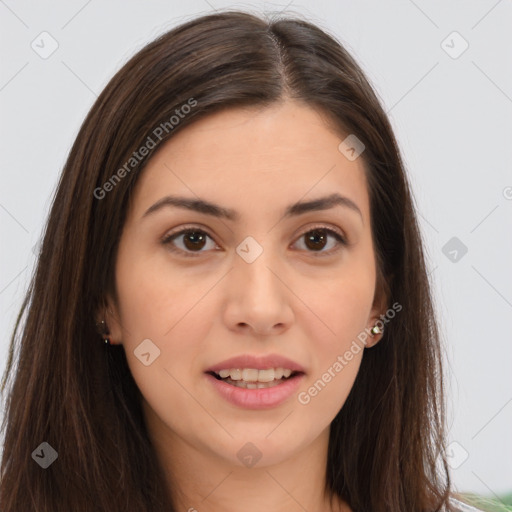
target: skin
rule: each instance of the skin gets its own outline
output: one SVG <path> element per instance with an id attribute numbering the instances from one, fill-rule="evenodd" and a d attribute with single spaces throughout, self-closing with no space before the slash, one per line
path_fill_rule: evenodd
<path id="1" fill-rule="evenodd" d="M 363 349 L 305 406 L 294 396 L 278 407 L 255 411 L 234 406 L 221 398 L 203 373 L 208 367 L 235 355 L 279 353 L 301 364 L 307 372 L 298 392 L 307 390 L 348 349 L 359 333 L 373 326 L 384 309 L 376 289 L 376 263 L 371 233 L 369 199 L 362 158 L 350 162 L 337 148 L 345 137 L 335 131 L 316 110 L 290 100 L 267 108 L 236 108 L 213 114 L 184 129 L 160 147 L 138 180 L 120 241 L 115 271 L 118 302 L 108 297 L 111 343 L 123 343 L 131 372 L 144 397 L 143 408 L 149 433 L 167 477 L 181 490 L 175 496 L 178 510 L 217 511 L 257 511 L 350 510 L 346 503 L 336 499 L 332 508 L 323 492 L 330 423 L 342 407 L 354 383 L 363 354 Z M 168 193 L 204 199 L 239 212 L 241 218 L 235 222 L 169 206 L 143 217 L 145 211 Z M 288 205 L 335 193 L 345 195 L 357 204 L 363 216 L 343 206 L 285 219 L 282 214 Z M 189 258 L 161 243 L 165 235 L 193 224 L 210 235 L 196 251 L 185 234 L 174 239 L 174 248 L 197 255 Z M 330 234 L 323 247 L 307 245 L 306 233 L 319 225 L 340 230 L 351 245 L 340 246 Z M 263 253 L 251 264 L 236 254 L 236 247 L 249 235 L 263 247 Z M 146 367 L 133 352 L 148 337 L 160 349 L 160 356 Z M 261 459 L 250 469 L 237 458 L 237 453 L 248 441 L 261 451 Z M 379 341 L 379 334 L 369 339 L 368 348 Z"/>

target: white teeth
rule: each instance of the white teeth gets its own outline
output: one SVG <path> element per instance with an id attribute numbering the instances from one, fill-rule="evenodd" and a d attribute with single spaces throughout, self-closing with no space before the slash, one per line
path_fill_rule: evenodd
<path id="1" fill-rule="evenodd" d="M 242 380 L 236 381 L 227 378 L 224 382 L 237 387 L 248 389 L 257 389 L 268 388 L 276 386 L 282 383 L 282 380 L 275 380 L 271 382 L 264 383 L 260 382 L 247 382 Z"/>
<path id="2" fill-rule="evenodd" d="M 258 376 L 259 372 L 257 369 L 243 369 L 242 372 L 242 380 L 254 382 L 258 380 Z"/>
<path id="3" fill-rule="evenodd" d="M 250 383 L 270 383 L 281 380 L 283 377 L 288 378 L 292 374 L 292 370 L 280 367 L 278 368 L 272 368 L 261 370 L 249 368 L 239 369 L 241 368 L 222 369 L 216 373 L 223 379 L 229 379 L 233 381 L 240 381 Z M 255 389 L 255 387 L 250 387 L 250 389 Z"/>
<path id="4" fill-rule="evenodd" d="M 271 368 L 272 369 L 264 370 L 259 370 L 258 377 L 258 381 L 263 383 L 264 382 L 270 382 L 274 380 L 275 376 L 275 370 Z"/>
<path id="5" fill-rule="evenodd" d="M 242 378 L 242 371 L 239 369 L 231 369 L 230 371 L 229 369 L 229 374 L 232 380 L 241 380 Z"/>

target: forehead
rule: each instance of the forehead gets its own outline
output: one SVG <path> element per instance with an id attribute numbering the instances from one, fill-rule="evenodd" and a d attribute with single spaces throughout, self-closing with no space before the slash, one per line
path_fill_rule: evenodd
<path id="1" fill-rule="evenodd" d="M 335 130 L 317 110 L 300 103 L 286 102 L 265 108 L 231 108 L 215 113 L 195 122 L 164 143 L 148 163 L 137 184 L 134 196 L 134 212 L 138 217 L 152 204 L 166 194 L 173 193 L 209 200 L 240 212 L 241 217 L 257 208 L 261 213 L 280 209 L 291 202 L 312 199 L 337 192 L 348 197 L 358 205 L 366 222 L 369 212 L 368 197 L 363 158 L 350 161 L 339 151 L 338 146 L 347 135 Z"/>

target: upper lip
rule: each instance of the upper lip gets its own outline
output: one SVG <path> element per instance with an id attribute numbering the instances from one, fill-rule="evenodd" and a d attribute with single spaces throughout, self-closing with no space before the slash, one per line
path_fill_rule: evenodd
<path id="1" fill-rule="evenodd" d="M 298 372 L 304 373 L 304 368 L 299 364 L 283 356 L 276 354 L 270 354 L 262 356 L 256 356 L 248 354 L 245 354 L 227 359 L 208 368 L 205 372 L 218 372 L 221 370 L 235 368 L 244 369 L 242 368 L 263 370 L 271 368 L 283 368 Z"/>

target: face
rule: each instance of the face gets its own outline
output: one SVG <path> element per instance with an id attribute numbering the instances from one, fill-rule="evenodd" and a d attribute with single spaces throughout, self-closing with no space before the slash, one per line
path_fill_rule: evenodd
<path id="1" fill-rule="evenodd" d="M 293 457 L 327 435 L 328 427 L 345 402 L 360 366 L 363 350 L 350 350 L 358 336 L 384 311 L 375 306 L 376 263 L 371 233 L 369 200 L 362 159 L 350 161 L 337 149 L 344 137 L 336 133 L 315 110 L 298 103 L 288 102 L 265 109 L 231 109 L 209 116 L 184 129 L 158 149 L 138 180 L 120 241 L 115 273 L 118 301 L 110 301 L 109 325 L 113 343 L 123 343 L 131 372 L 143 396 L 144 413 L 153 436 L 169 445 L 184 443 L 199 452 L 240 467 L 254 449 L 261 466 Z M 308 203 L 336 194 L 347 199 L 325 205 L 320 209 L 290 207 L 299 203 Z M 218 205 L 197 211 L 183 206 L 198 200 Z M 164 197 L 184 197 L 181 208 Z"/>

